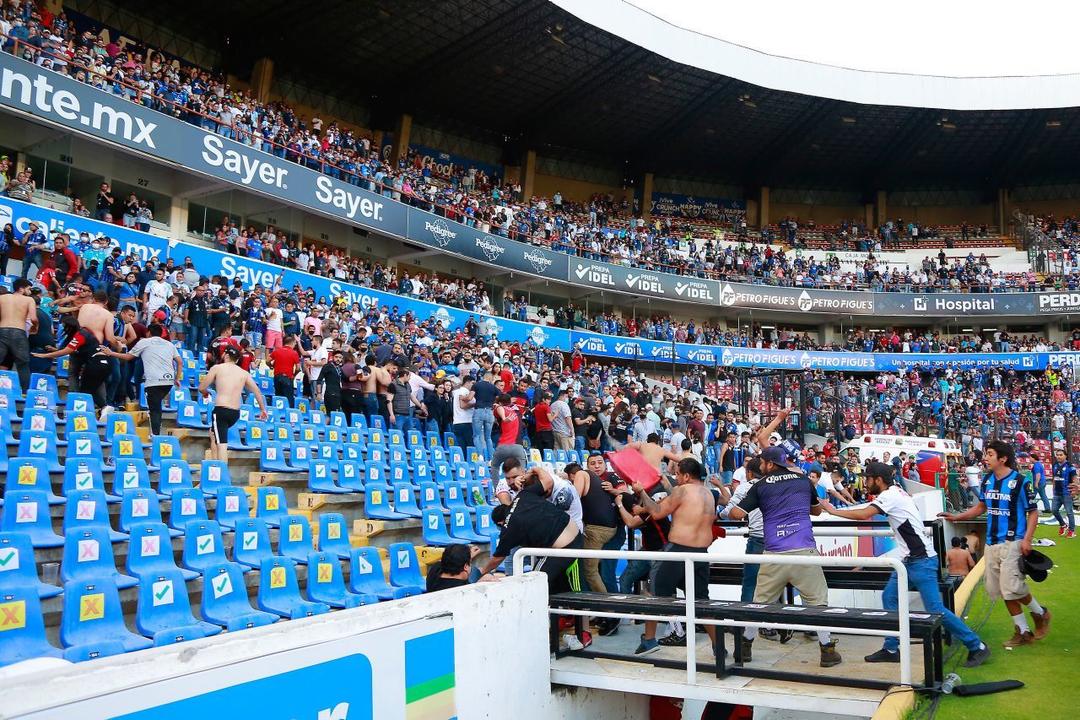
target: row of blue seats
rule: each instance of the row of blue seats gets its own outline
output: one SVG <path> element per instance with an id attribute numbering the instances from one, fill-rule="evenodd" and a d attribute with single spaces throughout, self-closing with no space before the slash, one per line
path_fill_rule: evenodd
<path id="1" fill-rule="evenodd" d="M 0 452 L 0 471 L 5 470 L 14 458 L 34 458 L 46 460 L 50 472 L 63 473 L 65 464 L 60 462 L 59 449 L 64 446 L 66 462 L 92 462 L 105 465 L 104 445 L 100 437 L 94 432 L 74 432 L 61 442 L 53 433 L 38 431 L 26 431 L 21 434 L 16 443 L 17 449 L 14 457 L 8 456 L 7 444 L 3 444 L 4 452 Z M 138 435 L 118 435 L 113 437 L 111 459 L 104 471 L 112 472 L 111 468 L 115 462 L 124 459 L 136 459 L 145 460 L 146 450 Z M 173 436 L 153 436 L 150 449 L 150 467 L 157 469 L 163 462 L 183 460 L 182 452 L 179 439 Z"/>
<path id="2" fill-rule="evenodd" d="M 108 574 L 65 582 L 60 631 L 63 652 L 47 641 L 39 593 L 31 586 L 6 587 L 0 591 L 0 666 L 38 657 L 63 657 L 74 662 L 216 635 L 223 630 L 233 632 L 291 619 L 326 613 L 332 608 L 350 608 L 421 593 L 424 586 L 414 548 L 406 542 L 390 546 L 390 582 L 383 576 L 381 559 L 376 547 L 352 548 L 346 556 L 350 571 L 347 585 L 341 567 L 341 556 L 330 551 L 309 552 L 303 561 L 309 568 L 304 597 L 300 593 L 294 559 L 266 554 L 258 562 L 259 579 L 255 610 L 250 603 L 243 574 L 253 569 L 250 565 L 218 558 L 193 576 L 163 562 L 161 568 L 132 579 L 138 588 L 135 624 L 139 634 L 130 633 L 125 623 L 116 578 L 125 576 Z M 199 620 L 192 613 L 186 582 L 201 574 L 203 579 Z M 253 538 L 266 534 L 254 518 Z M 138 530 L 154 531 L 150 525 L 141 525 Z"/>
<path id="3" fill-rule="evenodd" d="M 63 465 L 62 496 L 54 495 L 51 471 L 56 467 L 48 459 L 40 457 L 15 457 L 7 460 L 4 488 L 6 494 L 22 490 L 37 490 L 46 493 L 50 505 L 63 504 L 74 492 L 94 490 L 106 492 L 103 472 L 112 475 L 112 494 L 106 493 L 108 502 L 118 502 L 120 494 L 125 490 L 139 488 L 150 489 L 152 476 L 157 478 L 157 493 L 163 500 L 177 490 L 193 487 L 191 467 L 184 459 L 161 458 L 158 466 L 150 465 L 139 456 L 115 458 L 110 465 L 79 458 L 70 460 Z M 201 467 L 200 489 L 207 495 L 213 495 L 218 488 L 232 486 L 232 479 L 227 463 L 216 460 L 203 460 Z"/>
<path id="4" fill-rule="evenodd" d="M 0 520 L 0 531 L 20 533 L 28 537 L 34 547 L 59 547 L 64 545 L 64 536 L 92 528 L 103 529 L 115 543 L 127 540 L 133 526 L 143 522 L 162 522 L 161 499 L 169 498 L 168 526 L 173 536 L 181 536 L 189 523 L 197 520 L 211 523 L 222 532 L 234 531 L 238 523 L 252 516 L 247 493 L 242 488 L 222 485 L 213 490 L 188 487 L 177 489 L 167 496 L 145 487 L 125 489 L 116 500 L 119 504 L 117 530 L 113 528 L 108 506 L 112 497 L 99 489 L 77 491 L 67 496 L 63 516 L 63 537 L 54 531 L 49 506 L 49 495 L 41 490 L 19 490 L 7 494 Z M 449 513 L 453 519 L 452 536 L 471 541 L 482 541 L 492 533 L 491 508 L 480 487 L 454 483 L 446 487 L 444 493 L 433 483 L 424 483 L 419 493 L 409 484 L 367 486 L 365 514 L 368 518 L 393 521 L 424 517 L 428 511 L 441 515 Z M 268 486 L 257 488 L 255 516 L 275 528 L 283 522 L 295 522 L 288 513 L 286 495 L 281 487 Z M 334 529 L 334 523 L 344 523 L 344 517 L 337 513 L 321 513 L 320 532 L 327 523 L 326 537 L 331 540 L 346 534 Z M 211 521 L 207 496 L 214 498 L 214 516 Z"/>

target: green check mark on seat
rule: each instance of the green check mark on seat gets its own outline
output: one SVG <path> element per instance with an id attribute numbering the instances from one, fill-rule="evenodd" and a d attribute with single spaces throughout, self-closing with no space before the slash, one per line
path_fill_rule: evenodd
<path id="1" fill-rule="evenodd" d="M 216 592 L 224 592 L 225 589 L 229 581 L 229 579 L 227 575 L 221 577 L 221 579 L 219 583 L 215 585 Z"/>
<path id="2" fill-rule="evenodd" d="M 199 543 L 199 549 L 204 550 L 208 548 L 212 542 L 212 537 L 208 537 Z"/>
<path id="3" fill-rule="evenodd" d="M 6 566 L 12 559 L 16 557 L 17 551 L 13 549 L 4 556 L 0 556 L 0 567 Z"/>
<path id="4" fill-rule="evenodd" d="M 156 599 L 161 600 L 166 596 L 171 588 L 171 585 L 165 585 L 159 592 L 155 593 Z"/>

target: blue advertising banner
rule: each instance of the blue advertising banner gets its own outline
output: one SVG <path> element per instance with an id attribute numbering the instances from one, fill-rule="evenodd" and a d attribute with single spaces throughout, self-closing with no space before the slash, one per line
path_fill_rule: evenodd
<path id="1" fill-rule="evenodd" d="M 419 154 L 425 162 L 430 161 L 434 166 L 435 173 L 441 177 L 449 177 L 459 169 L 467 171 L 470 167 L 482 171 L 490 178 L 500 178 L 504 175 L 502 166 L 484 162 L 426 146 L 410 143 L 409 149 Z"/>
<path id="2" fill-rule="evenodd" d="M 297 284 L 326 299 L 342 296 L 364 308 L 374 305 L 411 313 L 422 319 L 436 317 L 449 329 L 462 328 L 471 316 L 478 319 L 483 336 L 566 351 L 579 347 L 585 354 L 601 358 L 695 364 L 711 367 L 762 368 L 856 372 L 896 371 L 914 368 L 931 369 L 948 365 L 955 368 L 994 367 L 1040 371 L 1052 366 L 1070 365 L 1080 367 L 1080 352 L 954 354 L 940 353 L 866 353 L 764 349 L 695 345 L 607 335 L 598 333 L 545 326 L 481 314 L 420 300 L 409 296 L 380 291 L 231 254 L 195 244 L 167 240 L 154 235 L 6 198 L 0 198 L 0 226 L 10 221 L 17 232 L 24 232 L 32 220 L 52 232 L 87 233 L 92 237 L 106 236 L 125 251 L 146 258 L 182 260 L 189 256 L 202 275 L 220 275 L 230 281 L 239 278 L 247 289 L 259 285 L 270 289 L 281 272 L 283 287 L 290 288 Z M 454 223 L 463 230 L 476 231 Z"/>
<path id="3" fill-rule="evenodd" d="M 651 199 L 652 203 L 651 210 L 654 215 L 661 215 L 732 223 L 746 219 L 746 201 L 709 197 L 682 195 L 684 194 L 653 192 Z"/>

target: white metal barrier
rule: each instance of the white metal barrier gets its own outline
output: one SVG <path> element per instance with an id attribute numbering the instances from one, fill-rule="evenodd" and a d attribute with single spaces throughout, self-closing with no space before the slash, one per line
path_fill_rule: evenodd
<path id="1" fill-rule="evenodd" d="M 778 565 L 832 567 L 857 565 L 861 567 L 889 567 L 897 573 L 898 587 L 907 588 L 907 571 L 901 559 L 886 556 L 858 558 L 775 554 L 734 554 L 639 551 L 532 548 L 518 548 L 513 557 L 514 574 L 524 573 L 525 558 L 558 557 L 584 559 L 613 560 L 680 561 L 684 563 L 684 592 L 687 599 L 695 598 L 694 563 L 750 563 Z M 899 626 L 897 631 L 850 628 L 839 626 L 813 626 L 791 623 L 754 623 L 755 626 L 800 631 L 830 631 L 852 634 L 899 638 L 900 684 L 911 686 L 910 605 L 908 592 L 898 592 L 898 612 Z M 684 602 L 685 611 L 683 618 L 690 639 L 696 624 L 719 626 L 744 627 L 748 624 L 722 620 L 697 620 L 695 602 Z M 661 622 L 669 621 L 672 617 L 633 614 L 549 609 L 550 614 L 619 618 L 630 617 Z M 696 684 L 697 663 L 695 642 L 686 642 L 687 684 Z M 848 529 L 846 535 L 857 531 Z"/>

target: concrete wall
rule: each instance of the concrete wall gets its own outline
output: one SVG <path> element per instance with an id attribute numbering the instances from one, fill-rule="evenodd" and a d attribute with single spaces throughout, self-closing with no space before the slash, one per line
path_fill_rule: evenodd
<path id="1" fill-rule="evenodd" d="M 230 664 L 309 646 L 434 615 L 453 613 L 455 633 L 456 708 L 462 719 L 569 720 L 587 716 L 596 720 L 646 720 L 645 698 L 598 691 L 551 691 L 549 683 L 548 620 L 546 583 L 542 575 L 531 574 L 502 581 L 282 623 L 267 627 L 75 665 L 64 665 L 13 677 L 9 668 L 0 674 L 0 704 L 5 718 L 18 718 L 45 711 L 42 717 L 65 717 L 63 707 L 72 703 L 101 698 L 151 683 L 164 682 L 214 668 L 227 674 Z M 159 702 L 150 697 L 149 706 Z"/>
<path id="2" fill-rule="evenodd" d="M 558 190 L 565 200 L 586 201 L 596 194 L 612 194 L 615 198 L 632 197 L 632 190 L 626 189 L 616 186 L 537 173 L 535 177 L 534 194 L 538 196 L 551 197 Z"/>
<path id="3" fill-rule="evenodd" d="M 795 217 L 801 225 L 805 225 L 809 220 L 814 220 L 817 225 L 833 225 L 842 220 L 863 220 L 866 211 L 862 205 L 828 205 L 785 203 L 772 202 L 770 206 L 770 221 L 775 224 L 787 217 Z"/>

